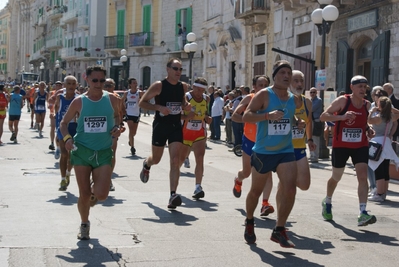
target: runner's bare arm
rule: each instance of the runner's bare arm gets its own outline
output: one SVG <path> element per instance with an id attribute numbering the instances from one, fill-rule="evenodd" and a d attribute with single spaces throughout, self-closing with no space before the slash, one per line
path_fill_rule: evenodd
<path id="1" fill-rule="evenodd" d="M 251 97 L 247 96 L 242 99 L 237 107 L 234 111 L 231 117 L 231 120 L 235 122 L 241 123 L 243 122 L 242 118 L 243 116 L 242 114 L 245 110 L 249 104 Z"/>

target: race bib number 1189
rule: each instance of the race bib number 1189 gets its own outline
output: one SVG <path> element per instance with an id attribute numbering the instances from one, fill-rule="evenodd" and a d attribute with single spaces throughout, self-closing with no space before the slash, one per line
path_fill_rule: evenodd
<path id="1" fill-rule="evenodd" d="M 96 117 L 84 117 L 84 132 L 87 133 L 102 133 L 106 132 L 107 128 L 107 120 L 105 116 L 98 116 Z"/>

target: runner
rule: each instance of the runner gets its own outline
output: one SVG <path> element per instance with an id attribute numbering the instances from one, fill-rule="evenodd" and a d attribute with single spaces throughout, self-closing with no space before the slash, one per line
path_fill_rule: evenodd
<path id="1" fill-rule="evenodd" d="M 73 150 L 71 154 L 71 162 L 74 166 L 76 178 L 79 189 L 78 209 L 81 219 L 81 223 L 80 230 L 77 237 L 82 240 L 86 240 L 90 239 L 90 225 L 89 216 L 90 206 L 93 206 L 97 200 L 105 200 L 108 195 L 110 186 L 112 171 L 112 138 L 116 138 L 120 136 L 119 123 L 120 125 L 118 109 L 119 101 L 115 96 L 103 90 L 104 86 L 106 71 L 101 65 L 90 66 L 86 70 L 86 81 L 89 86 L 88 92 L 74 99 L 71 104 L 61 123 L 61 131 L 65 144 L 65 148 L 69 151 Z M 76 117 L 79 116 L 76 136 L 72 137 L 68 131 L 68 123 Z M 90 183 L 90 176 L 93 176 L 93 184 Z"/>
<path id="2" fill-rule="evenodd" d="M 37 128 L 36 123 L 35 124 L 35 128 L 34 125 L 34 121 L 36 121 L 35 116 L 35 109 L 34 111 L 35 105 L 35 101 L 34 96 L 35 94 L 38 90 L 39 83 L 35 83 L 34 86 L 32 86 L 28 93 L 29 95 L 29 101 L 28 105 L 30 106 L 31 116 L 30 114 L 31 120 L 31 124 L 30 129 Z"/>
<path id="3" fill-rule="evenodd" d="M 258 92 L 252 99 L 243 115 L 243 122 L 257 123 L 257 128 L 256 139 L 251 158 L 252 172 L 252 184 L 246 200 L 246 208 L 247 216 L 244 237 L 247 243 L 256 243 L 256 236 L 254 230 L 254 219 L 253 214 L 258 202 L 258 200 L 264 188 L 271 171 L 277 172 L 279 180 L 278 190 L 276 195 L 277 211 L 276 227 L 274 228 L 270 239 L 280 244 L 280 246 L 290 248 L 295 246 L 293 242 L 287 237 L 285 224 L 295 202 L 296 188 L 296 181 L 297 175 L 294 149 L 292 143 L 292 135 L 291 126 L 297 124 L 300 130 L 304 124 L 298 125 L 299 121 L 295 117 L 295 109 L 301 106 L 301 98 L 296 97 L 287 90 L 291 84 L 292 72 L 292 68 L 288 61 L 280 60 L 275 63 L 273 67 L 273 75 L 274 85 Z"/>
<path id="4" fill-rule="evenodd" d="M 304 79 L 304 75 L 301 71 L 293 70 L 292 73 L 292 80 L 290 90 L 293 94 L 298 96 L 302 99 L 301 102 L 301 107 L 296 109 L 295 114 L 296 117 L 303 120 L 306 124 L 306 128 L 300 130 L 295 125 L 292 130 L 292 140 L 294 148 L 296 161 L 297 165 L 297 182 L 296 180 L 297 187 L 304 191 L 309 189 L 310 185 L 310 170 L 308 160 L 306 156 L 306 138 L 308 145 L 310 151 L 314 151 L 316 148 L 312 138 L 312 102 L 307 98 L 303 95 L 304 87 L 303 89 Z"/>
<path id="5" fill-rule="evenodd" d="M 374 215 L 369 215 L 366 210 L 368 191 L 367 171 L 369 150 L 368 145 L 368 138 L 373 137 L 374 132 L 369 126 L 367 122 L 368 116 L 368 111 L 371 105 L 370 102 L 364 99 L 368 82 L 364 76 L 356 75 L 351 80 L 351 86 L 352 94 L 341 96 L 335 99 L 327 109 L 321 114 L 321 121 L 336 121 L 332 146 L 332 164 L 333 168 L 331 177 L 327 183 L 327 194 L 325 198 L 322 202 L 322 215 L 324 219 L 329 221 L 333 219 L 332 210 L 332 197 L 337 186 L 344 172 L 347 160 L 350 156 L 355 167 L 358 183 L 358 193 L 360 213 L 358 217 L 358 226 L 364 226 L 375 223 L 377 219 Z"/>
<path id="6" fill-rule="evenodd" d="M 118 93 L 114 92 L 115 86 L 115 82 L 112 78 L 107 78 L 104 84 L 104 89 L 110 93 L 112 93 L 119 101 L 119 112 L 119 116 L 118 121 L 122 122 L 121 123 L 120 128 L 122 134 L 124 130 L 122 119 L 124 113 L 124 109 L 122 100 Z M 116 154 L 118 138 L 113 138 L 112 148 L 113 152 L 112 165 L 112 173 L 114 169 L 116 162 Z M 116 191 L 111 179 L 110 190 L 111 191 Z"/>
<path id="7" fill-rule="evenodd" d="M 0 145 L 2 145 L 3 144 L 1 140 L 2 135 L 3 133 L 3 129 L 4 121 L 6 117 L 7 109 L 8 104 L 9 94 L 7 90 L 5 90 L 4 85 L 0 85 Z"/>
<path id="8" fill-rule="evenodd" d="M 48 108 L 50 111 L 50 117 L 49 115 L 51 129 L 50 130 L 50 139 L 51 143 L 49 146 L 49 150 L 55 150 L 54 142 L 56 129 L 56 120 L 54 108 L 55 98 L 56 100 L 56 94 L 58 90 L 62 89 L 62 83 L 61 81 L 57 81 L 54 86 L 50 92 L 50 96 L 48 100 Z M 57 149 L 58 147 L 58 139 L 56 139 L 57 145 Z"/>
<path id="9" fill-rule="evenodd" d="M 46 91 L 46 85 L 43 81 L 39 83 L 39 91 L 34 94 L 35 107 L 34 107 L 36 119 L 37 129 L 39 132 L 39 137 L 41 138 L 43 137 L 42 132 L 43 130 L 46 111 L 46 102 L 48 101 L 49 95 Z"/>
<path id="10" fill-rule="evenodd" d="M 12 134 L 10 140 L 14 142 L 15 144 L 19 142 L 17 140 L 18 132 L 18 128 L 19 122 L 21 115 L 21 111 L 23 107 L 24 103 L 23 102 L 23 97 L 20 93 L 20 87 L 18 86 L 14 86 L 13 91 L 10 96 L 9 101 L 9 129 Z"/>
<path id="11" fill-rule="evenodd" d="M 237 175 L 234 180 L 233 195 L 238 198 L 241 196 L 242 185 L 242 181 L 250 176 L 251 172 L 251 161 L 252 149 L 254 145 L 256 138 L 256 124 L 254 123 L 244 122 L 244 131 L 242 139 L 242 169 L 238 171 Z M 232 116 L 232 120 L 239 123 L 243 123 L 242 116 L 243 113 L 249 104 L 254 95 L 262 89 L 268 87 L 270 83 L 269 77 L 262 75 L 258 75 L 253 78 L 252 83 L 255 93 L 250 94 L 246 97 L 242 99 L 234 111 Z M 272 173 L 269 171 L 265 186 L 263 190 L 263 198 L 260 216 L 266 216 L 274 212 L 274 207 L 269 203 L 269 199 L 271 191 L 273 186 L 272 177 Z"/>
<path id="12" fill-rule="evenodd" d="M 195 173 L 195 189 L 192 197 L 196 199 L 204 198 L 205 194 L 201 186 L 204 170 L 204 166 L 203 162 L 205 153 L 206 143 L 206 124 L 211 124 L 211 118 L 208 114 L 208 109 L 209 97 L 205 94 L 208 84 L 205 78 L 197 77 L 194 82 L 192 91 L 185 93 L 186 101 L 191 104 L 191 111 L 185 111 L 181 118 L 184 120 L 183 125 L 183 143 L 184 145 L 181 150 L 180 157 L 181 164 L 186 161 L 191 150 L 193 150 L 196 162 Z"/>
<path id="13" fill-rule="evenodd" d="M 129 129 L 129 143 L 131 154 L 134 155 L 136 154 L 136 150 L 134 146 L 134 138 L 137 132 L 138 124 L 140 120 L 140 111 L 139 102 L 144 93 L 140 90 L 138 90 L 137 85 L 137 80 L 134 78 L 128 78 L 128 85 L 130 89 L 123 94 L 122 102 L 126 104 L 126 112 L 127 122 Z"/>
<path id="14" fill-rule="evenodd" d="M 54 108 L 56 112 L 55 116 L 56 120 L 55 124 L 57 125 L 57 138 L 61 154 L 59 163 L 61 176 L 61 179 L 59 191 L 66 191 L 70 181 L 70 177 L 71 173 L 72 165 L 70 161 L 70 153 L 66 150 L 65 145 L 61 131 L 59 126 L 72 101 L 79 95 L 75 91 L 77 83 L 76 77 L 72 76 L 66 76 L 64 80 L 65 88 L 65 93 L 58 94 L 58 96 L 56 92 L 56 97 Z M 76 122 L 76 118 L 74 118 L 67 124 L 69 134 L 73 137 L 76 133 L 77 124 Z"/>
<path id="15" fill-rule="evenodd" d="M 188 86 L 179 81 L 183 69 L 181 59 L 173 58 L 167 61 L 167 76 L 164 80 L 153 83 L 140 100 L 139 106 L 146 110 L 155 110 L 156 113 L 153 124 L 152 147 L 152 154 L 143 161 L 143 167 L 140 174 L 140 178 L 143 183 L 147 183 L 149 178 L 150 169 L 152 165 L 158 164 L 162 157 L 167 140 L 170 158 L 170 171 L 169 175 L 170 183 L 170 195 L 168 209 L 174 209 L 178 206 L 180 206 L 182 201 L 180 195 L 176 194 L 180 173 L 180 162 L 179 155 L 183 146 L 182 142 L 183 138 L 181 120 L 181 112 L 183 108 L 186 111 L 191 110 L 191 105 L 185 100 L 185 94 Z M 155 104 L 150 104 L 150 99 L 155 97 Z"/>

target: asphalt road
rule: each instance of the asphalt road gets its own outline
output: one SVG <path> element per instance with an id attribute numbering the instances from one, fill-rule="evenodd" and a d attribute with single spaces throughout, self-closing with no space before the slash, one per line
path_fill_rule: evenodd
<path id="1" fill-rule="evenodd" d="M 47 119 L 43 138 L 39 138 L 37 131 L 29 129 L 30 118 L 24 107 L 17 144 L 11 144 L 6 120 L 2 139 L 5 145 L 0 147 L 0 267 L 7 266 L 366 266 L 396 266 L 399 258 L 399 184 L 391 183 L 387 201 L 381 204 L 369 203 L 367 209 L 377 217 L 377 223 L 364 227 L 357 227 L 358 204 L 357 195 L 357 183 L 353 169 L 349 164 L 333 198 L 334 222 L 325 222 L 321 215 L 321 201 L 326 193 L 326 183 L 331 174 L 329 162 L 325 161 L 312 165 L 312 184 L 307 192 L 298 190 L 295 205 L 287 223 L 289 237 L 296 245 L 296 249 L 285 249 L 270 240 L 271 230 L 275 226 L 276 213 L 262 220 L 256 213 L 256 225 L 257 245 L 247 245 L 244 240 L 245 198 L 250 186 L 250 179 L 244 181 L 242 198 L 236 199 L 232 193 L 233 179 L 241 164 L 241 159 L 230 152 L 224 144 L 208 142 L 209 148 L 206 152 L 203 186 L 206 195 L 202 201 L 196 201 L 191 198 L 194 188 L 194 159 L 191 154 L 191 168 L 182 168 L 178 193 L 182 194 L 183 204 L 174 211 L 168 211 L 169 186 L 168 175 L 169 169 L 168 154 L 166 150 L 159 165 L 152 167 L 149 183 L 144 184 L 138 179 L 143 159 L 150 154 L 151 125 L 152 117 L 142 117 L 136 138 L 137 157 L 130 156 L 126 132 L 120 137 L 117 153 L 117 162 L 113 178 L 116 191 L 111 192 L 107 200 L 99 203 L 91 210 L 91 241 L 79 241 L 76 237 L 80 222 L 76 204 L 79 190 L 74 179 L 66 192 L 58 191 L 60 179 L 58 164 L 49 150 L 49 123 Z M 275 205 L 275 194 L 278 181 L 277 176 L 273 175 L 274 182 L 271 203 Z"/>

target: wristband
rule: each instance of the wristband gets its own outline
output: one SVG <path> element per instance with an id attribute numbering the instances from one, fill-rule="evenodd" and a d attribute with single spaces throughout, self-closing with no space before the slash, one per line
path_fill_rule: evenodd
<path id="1" fill-rule="evenodd" d="M 314 142 L 312 138 L 309 138 L 307 141 L 309 142 L 310 141 Z"/>
<path id="2" fill-rule="evenodd" d="M 67 134 L 67 135 L 63 137 L 63 141 L 65 142 L 69 139 L 72 139 L 72 136 L 69 134 Z"/>
<path id="3" fill-rule="evenodd" d="M 267 111 L 265 114 L 265 120 L 268 120 L 269 118 L 269 113 Z"/>

